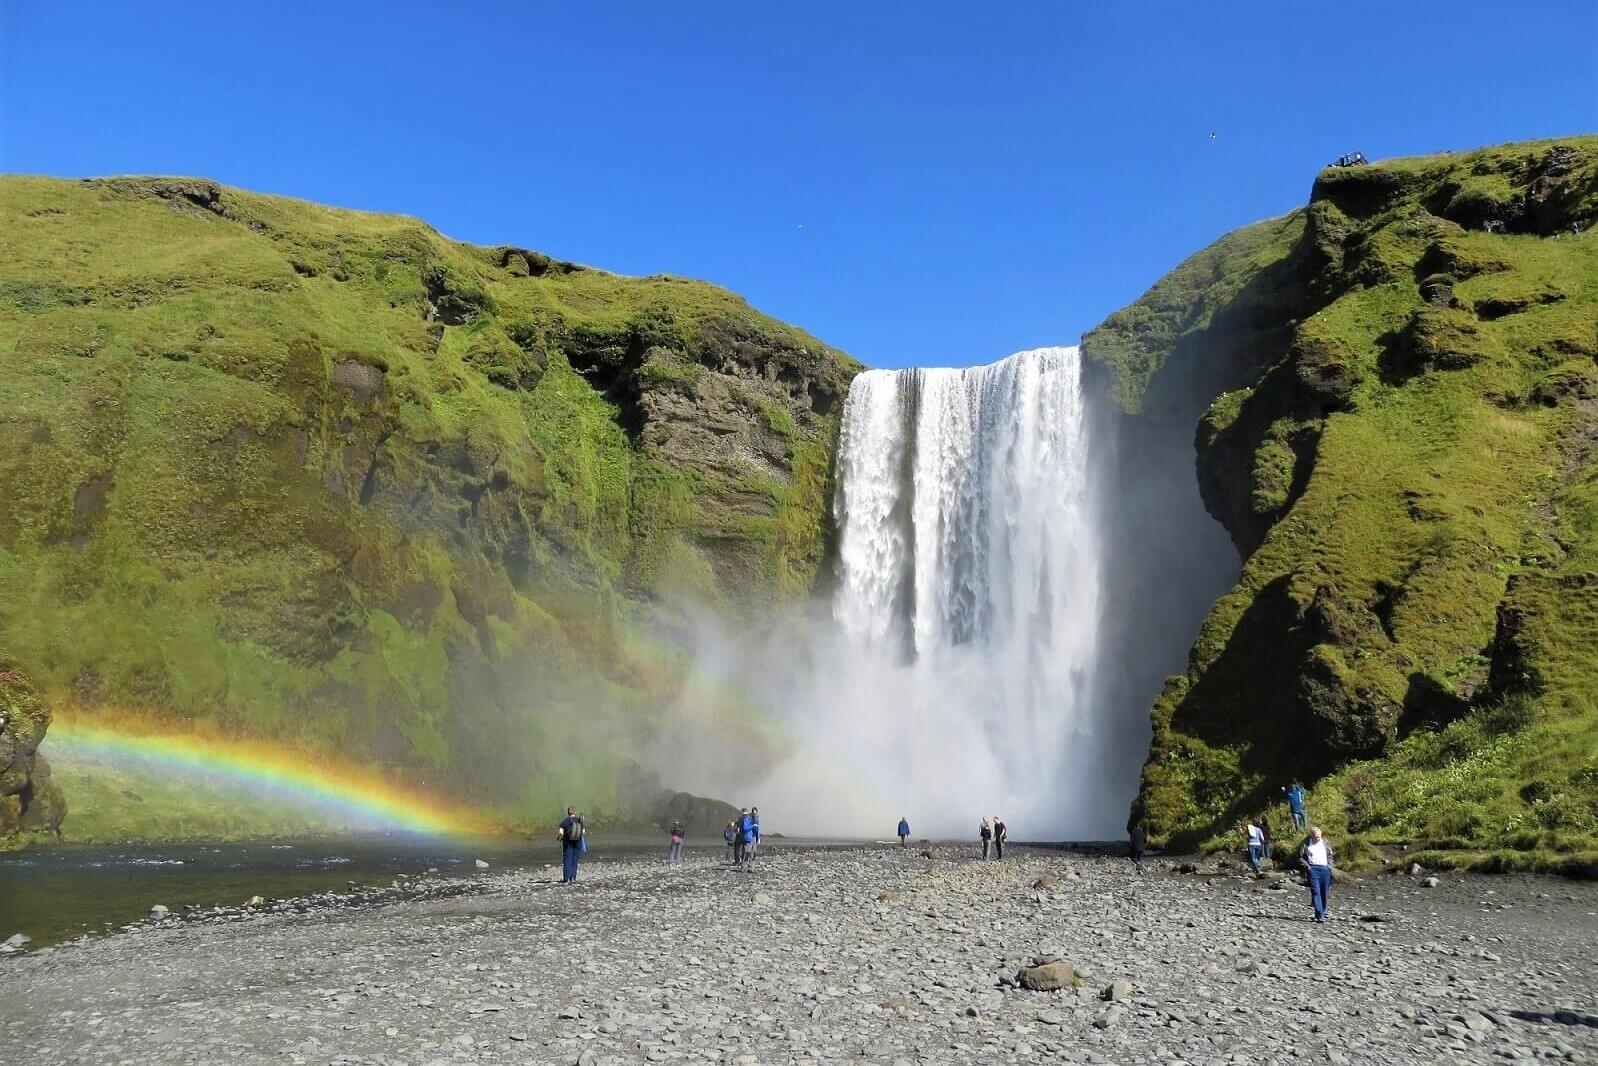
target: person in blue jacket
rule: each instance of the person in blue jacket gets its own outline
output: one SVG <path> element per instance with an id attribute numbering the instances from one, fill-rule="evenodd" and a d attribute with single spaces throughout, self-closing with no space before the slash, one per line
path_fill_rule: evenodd
<path id="1" fill-rule="evenodd" d="M 744 810 L 741 815 L 739 829 L 740 857 L 740 866 L 747 869 L 752 862 L 753 854 L 753 846 L 758 837 L 758 826 L 757 815 L 748 810 Z"/>
<path id="2" fill-rule="evenodd" d="M 752 823 L 753 839 L 748 850 L 747 859 L 753 860 L 761 841 L 762 831 L 759 811 L 757 806 L 753 806 L 749 809 Z"/>
<path id="3" fill-rule="evenodd" d="M 1295 829 L 1304 829 L 1307 825 L 1304 788 L 1296 779 L 1292 784 L 1283 788 L 1291 813 Z"/>
<path id="4" fill-rule="evenodd" d="M 897 834 L 900 840 L 901 849 L 907 845 L 907 839 L 910 834 L 910 827 L 906 818 L 901 817 L 897 829 Z"/>

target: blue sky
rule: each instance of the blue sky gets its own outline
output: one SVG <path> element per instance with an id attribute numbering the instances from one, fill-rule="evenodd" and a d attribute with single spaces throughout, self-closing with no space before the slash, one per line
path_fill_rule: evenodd
<path id="1" fill-rule="evenodd" d="M 1423 4 L 1345 0 L 1335 5 L 1238 2 L 1103 4 L 513 2 L 152 5 L 0 1 L 0 170 L 54 174 L 179 173 L 342 205 L 417 215 L 459 240 L 520 244 L 629 274 L 668 272 L 712 279 L 876 366 L 982 363 L 1020 348 L 1071 341 L 1227 229 L 1299 206 L 1319 165 L 1354 147 L 1377 158 L 1598 129 L 1598 5 L 1588 0 Z"/>

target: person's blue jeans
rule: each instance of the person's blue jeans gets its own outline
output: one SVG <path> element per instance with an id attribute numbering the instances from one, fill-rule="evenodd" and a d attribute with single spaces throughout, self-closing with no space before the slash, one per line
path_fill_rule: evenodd
<path id="1" fill-rule="evenodd" d="M 1306 812 L 1302 809 L 1294 809 L 1291 811 L 1294 827 L 1297 829 L 1303 829 L 1307 827 L 1307 817 Z"/>
<path id="2" fill-rule="evenodd" d="M 1248 846 L 1248 860 L 1251 868 L 1258 873 L 1260 860 L 1263 856 L 1264 850 L 1262 846 L 1252 844 Z"/>
<path id="3" fill-rule="evenodd" d="M 574 845 L 563 845 L 563 882 L 575 882 L 578 878 L 579 848 Z"/>
<path id="4" fill-rule="evenodd" d="M 1312 904 L 1317 920 L 1324 919 L 1327 909 L 1330 889 L 1332 881 L 1332 867 L 1311 865 L 1308 869 L 1308 878 Z"/>

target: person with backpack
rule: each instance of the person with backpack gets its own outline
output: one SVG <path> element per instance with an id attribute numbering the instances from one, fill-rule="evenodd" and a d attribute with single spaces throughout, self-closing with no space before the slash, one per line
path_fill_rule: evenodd
<path id="1" fill-rule="evenodd" d="M 905 817 L 900 818 L 897 828 L 897 834 L 899 838 L 901 848 L 907 847 L 907 840 L 910 833 L 910 825 Z"/>
<path id="2" fill-rule="evenodd" d="M 1245 828 L 1247 856 L 1247 860 L 1253 872 L 1258 873 L 1260 868 L 1260 861 L 1263 856 L 1263 835 L 1260 827 L 1256 822 L 1250 821 Z"/>
<path id="3" fill-rule="evenodd" d="M 566 817 L 558 824 L 557 835 L 562 844 L 563 874 L 562 883 L 575 883 L 578 879 L 578 866 L 581 855 L 586 851 L 586 839 L 584 822 L 573 805 L 566 808 Z"/>
<path id="4" fill-rule="evenodd" d="M 684 829 L 680 822 L 674 822 L 670 831 L 670 846 L 668 854 L 668 864 L 673 865 L 680 864 L 682 860 Z"/>
<path id="5" fill-rule="evenodd" d="M 729 851 L 729 861 L 736 864 L 737 858 L 737 833 L 735 820 L 729 819 L 724 828 L 723 835 Z"/>
<path id="6" fill-rule="evenodd" d="M 1330 889 L 1333 878 L 1333 851 L 1319 827 L 1314 827 L 1300 849 L 1300 861 L 1305 870 L 1310 890 L 1315 923 L 1325 923 Z"/>
<path id="7" fill-rule="evenodd" d="M 1007 840 L 1007 826 L 998 816 L 994 816 L 993 823 L 993 837 L 996 860 L 1002 860 L 1004 844 Z"/>
<path id="8" fill-rule="evenodd" d="M 754 846 L 758 837 L 758 815 L 746 808 L 742 813 L 739 825 L 739 848 L 738 865 L 747 870 L 752 865 Z"/>
<path id="9" fill-rule="evenodd" d="M 982 849 L 982 859 L 986 861 L 989 857 L 991 842 L 993 833 L 990 821 L 987 817 L 983 817 L 980 824 L 979 833 Z"/>
<path id="10" fill-rule="evenodd" d="M 1129 836 L 1129 853 L 1132 864 L 1139 875 L 1143 874 L 1143 859 L 1145 855 L 1147 846 L 1147 823 L 1140 820 L 1132 826 Z"/>

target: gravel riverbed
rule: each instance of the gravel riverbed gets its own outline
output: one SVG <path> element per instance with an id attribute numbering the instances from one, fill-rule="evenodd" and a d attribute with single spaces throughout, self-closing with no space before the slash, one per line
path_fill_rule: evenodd
<path id="1" fill-rule="evenodd" d="M 1331 923 L 1311 924 L 1306 891 L 1284 874 L 1257 880 L 1206 860 L 1195 875 L 1157 859 L 1140 878 L 1125 860 L 1014 847 L 1003 862 L 979 863 L 967 849 L 888 847 L 810 851 L 769 846 L 749 873 L 702 854 L 675 868 L 644 861 L 589 864 L 577 886 L 555 884 L 549 871 L 490 871 L 473 882 L 421 881 L 357 900 L 318 900 L 146 923 L 124 932 L 0 959 L 0 1060 L 9 1063 L 205 1063 L 368 1064 L 725 1062 L 730 1063 L 1374 1063 L 1598 1061 L 1598 885 L 1539 878 L 1443 875 L 1435 888 L 1402 872 L 1335 886 Z M 1070 963 L 1078 979 L 1052 992 L 1014 986 L 1022 968 L 1055 959 Z"/>

